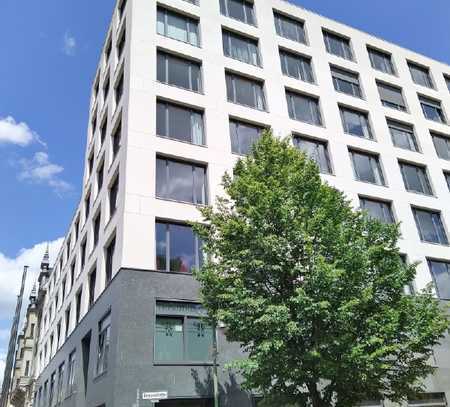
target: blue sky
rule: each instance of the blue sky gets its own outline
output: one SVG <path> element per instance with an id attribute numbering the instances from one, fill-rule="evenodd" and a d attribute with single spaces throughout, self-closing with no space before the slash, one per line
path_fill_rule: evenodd
<path id="1" fill-rule="evenodd" d="M 3 56 L 0 61 L 0 181 L 2 198 L 0 202 L 0 380 L 2 354 L 5 348 L 6 329 L 9 325 L 8 316 L 13 310 L 14 298 L 23 264 L 28 263 L 35 268 L 42 256 L 46 241 L 52 241 L 51 250 L 54 255 L 60 243 L 57 239 L 65 234 L 80 194 L 91 81 L 94 75 L 102 45 L 115 0 L 1 0 L 0 48 Z M 371 0 L 303 0 L 296 2 L 307 8 L 390 41 L 450 64 L 450 0 Z"/>

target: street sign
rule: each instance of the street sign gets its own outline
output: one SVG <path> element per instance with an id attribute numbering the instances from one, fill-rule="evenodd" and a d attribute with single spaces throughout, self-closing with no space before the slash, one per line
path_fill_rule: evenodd
<path id="1" fill-rule="evenodd" d="M 142 393 L 142 399 L 145 400 L 149 400 L 155 402 L 160 401 L 158 400 L 163 400 L 168 398 L 168 392 L 166 391 L 160 391 L 158 392 L 146 392 Z"/>

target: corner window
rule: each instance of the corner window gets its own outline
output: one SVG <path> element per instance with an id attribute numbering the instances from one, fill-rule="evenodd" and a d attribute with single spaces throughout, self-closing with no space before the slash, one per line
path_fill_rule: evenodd
<path id="1" fill-rule="evenodd" d="M 222 34 L 224 55 L 231 58 L 238 60 L 245 63 L 261 67 L 261 62 L 258 45 L 258 41 L 239 34 L 235 33 L 225 30 L 223 30 Z"/>
<path id="2" fill-rule="evenodd" d="M 390 224 L 394 223 L 394 218 L 392 210 L 392 204 L 389 202 L 368 198 L 362 198 L 361 196 L 360 201 L 361 209 L 367 211 L 370 217 L 380 221 L 380 222 Z"/>
<path id="3" fill-rule="evenodd" d="M 96 370 L 97 375 L 100 375 L 104 373 L 108 370 L 108 360 L 110 344 L 111 317 L 109 313 L 108 315 L 101 320 L 99 324 L 98 345 L 97 367 Z"/>
<path id="4" fill-rule="evenodd" d="M 199 23 L 198 21 L 184 15 L 166 9 L 158 6 L 157 15 L 157 33 L 164 36 L 196 46 L 200 46 L 199 35 Z"/>
<path id="5" fill-rule="evenodd" d="M 220 0 L 220 10 L 222 15 L 235 19 L 250 25 L 256 25 L 254 13 L 253 2 L 245 0 Z"/>
<path id="6" fill-rule="evenodd" d="M 421 105 L 423 113 L 426 119 L 434 121 L 445 124 L 446 120 L 442 106 L 440 101 L 436 100 L 423 96 L 419 96 L 419 101 Z"/>
<path id="7" fill-rule="evenodd" d="M 227 97 L 229 102 L 239 104 L 256 109 L 264 111 L 266 110 L 266 104 L 263 86 L 263 82 L 258 80 L 252 79 L 239 75 L 227 72 L 226 77 Z"/>
<path id="8" fill-rule="evenodd" d="M 306 57 L 290 52 L 283 50 L 279 50 L 282 70 L 283 74 L 290 77 L 310 83 L 314 83 L 314 76 L 312 66 L 311 58 Z"/>
<path id="9" fill-rule="evenodd" d="M 254 143 L 260 139 L 263 129 L 264 128 L 250 124 L 235 120 L 230 120 L 229 126 L 230 128 L 230 134 L 232 151 L 234 154 L 245 155 L 249 154 Z"/>
<path id="10" fill-rule="evenodd" d="M 406 111 L 407 110 L 405 101 L 404 100 L 401 88 L 398 88 L 381 82 L 377 82 L 378 91 L 380 96 L 381 101 L 383 106 L 391 108 L 402 111 Z"/>
<path id="11" fill-rule="evenodd" d="M 204 145 L 204 133 L 203 112 L 187 107 L 162 101 L 158 101 L 157 104 L 156 120 L 157 128 L 157 135 L 161 137 L 165 137 L 198 145 Z"/>
<path id="12" fill-rule="evenodd" d="M 419 234 L 422 241 L 430 243 L 434 243 L 444 245 L 448 245 L 448 239 L 442 221 L 440 212 L 431 210 L 424 209 L 412 208 L 413 212 Z"/>
<path id="13" fill-rule="evenodd" d="M 439 158 L 447 160 L 450 160 L 450 136 L 446 136 L 439 134 L 431 132 L 431 136 L 435 147 L 436 152 Z"/>
<path id="14" fill-rule="evenodd" d="M 323 31 L 323 35 L 327 52 L 331 54 L 335 55 L 348 60 L 353 60 L 353 55 L 349 39 L 336 34 L 332 33 L 328 31 Z"/>
<path id="15" fill-rule="evenodd" d="M 432 189 L 428 177 L 427 172 L 425 167 L 408 163 L 403 162 L 399 162 L 400 167 L 404 183 L 406 190 L 412 192 L 421 193 L 427 195 L 432 195 Z"/>
<path id="16" fill-rule="evenodd" d="M 369 120 L 368 113 L 359 111 L 344 107 L 340 107 L 340 111 L 344 132 L 361 138 L 373 139 L 373 136 Z"/>
<path id="17" fill-rule="evenodd" d="M 201 69 L 201 64 L 185 58 L 178 57 L 162 51 L 158 51 L 157 56 L 157 78 L 160 82 L 196 92 L 202 92 Z"/>
<path id="18" fill-rule="evenodd" d="M 163 158 L 157 158 L 156 163 L 156 196 L 159 198 L 168 199 L 201 205 L 207 204 L 206 166 L 167 159 Z"/>
<path id="19" fill-rule="evenodd" d="M 286 95 L 288 107 L 289 115 L 291 119 L 303 122 L 310 124 L 321 126 L 322 124 L 322 119 L 319 104 L 319 99 L 314 97 L 288 91 L 286 91 Z"/>
<path id="20" fill-rule="evenodd" d="M 430 73 L 429 68 L 410 62 L 408 62 L 408 66 L 410 71 L 413 82 L 419 85 L 430 88 L 434 88 L 433 82 Z"/>
<path id="21" fill-rule="evenodd" d="M 391 54 L 369 47 L 368 46 L 368 51 L 371 64 L 372 68 L 388 74 L 395 75 L 395 71 L 393 63 Z"/>
<path id="22" fill-rule="evenodd" d="M 356 151 L 350 151 L 350 154 L 353 165 L 355 176 L 358 181 L 370 183 L 378 185 L 385 185 L 384 177 L 381 169 L 381 165 L 378 156 L 373 154 L 360 152 Z"/>
<path id="23" fill-rule="evenodd" d="M 286 38 L 299 43 L 306 44 L 306 36 L 304 27 L 304 23 L 300 21 L 275 12 L 274 14 L 276 31 L 279 36 Z"/>
<path id="24" fill-rule="evenodd" d="M 434 260 L 428 260 L 429 268 L 433 277 L 437 293 L 440 299 L 450 300 L 450 263 L 442 261 Z"/>
<path id="25" fill-rule="evenodd" d="M 178 363 L 182 364 L 188 362 L 193 363 L 197 362 L 202 363 L 213 360 L 214 329 L 205 321 L 206 313 L 202 307 L 198 304 L 167 302 L 157 301 L 156 306 L 155 338 L 154 349 L 154 358 L 156 362 L 161 362 Z"/>
<path id="26" fill-rule="evenodd" d="M 322 173 L 331 174 L 331 165 L 328 152 L 327 144 L 325 141 L 321 141 L 314 139 L 307 138 L 299 136 L 294 136 L 294 145 L 306 154 L 311 160 L 315 161 L 319 168 Z"/>
<path id="27" fill-rule="evenodd" d="M 331 65 L 331 73 L 334 87 L 336 91 L 350 95 L 355 97 L 362 98 L 362 93 L 358 74 L 348 71 Z"/>
<path id="28" fill-rule="evenodd" d="M 201 241 L 195 234 L 190 226 L 172 223 L 156 222 L 156 262 L 157 270 L 162 271 L 172 272 L 191 273 L 194 268 L 199 268 L 202 266 L 203 258 L 201 246 Z"/>
<path id="29" fill-rule="evenodd" d="M 387 119 L 387 123 L 391 136 L 394 146 L 404 149 L 412 151 L 419 152 L 419 148 L 414 131 L 414 129 L 412 125 L 402 123 Z"/>

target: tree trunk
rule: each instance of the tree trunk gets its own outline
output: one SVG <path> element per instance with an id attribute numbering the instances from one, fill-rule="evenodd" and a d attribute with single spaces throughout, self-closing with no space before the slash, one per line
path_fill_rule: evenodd
<path id="1" fill-rule="evenodd" d="M 331 404 L 327 403 L 322 397 L 317 387 L 317 383 L 308 383 L 308 388 L 310 395 L 313 407 L 331 407 Z"/>

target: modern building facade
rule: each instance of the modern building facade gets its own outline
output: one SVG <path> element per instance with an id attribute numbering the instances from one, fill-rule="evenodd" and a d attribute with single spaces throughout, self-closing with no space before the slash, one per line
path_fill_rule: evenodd
<path id="1" fill-rule="evenodd" d="M 432 282 L 441 300 L 450 300 L 450 116 L 450 67 L 281 0 L 120 0 L 116 6 L 92 89 L 82 198 L 52 270 L 40 286 L 45 294 L 39 330 L 35 406 L 150 406 L 143 393 L 166 391 L 169 399 L 160 401 L 163 406 L 211 406 L 213 396 L 215 332 L 200 319 L 205 314 L 198 300 L 198 286 L 189 272 L 202 262 L 201 245 L 186 222 L 200 219 L 198 205 L 212 204 L 221 191 L 221 178 L 248 149 L 264 128 L 271 127 L 278 137 L 292 136 L 292 142 L 316 160 L 327 182 L 345 192 L 356 208 L 363 208 L 385 222 L 401 222 L 401 249 L 407 262 L 420 262 L 413 289 L 421 289 Z M 239 388 L 239 378 L 224 369 L 224 363 L 241 356 L 239 345 L 227 343 L 220 328 L 217 333 L 219 395 L 221 406 L 252 406 L 256 397 Z M 427 381 L 427 393 L 410 405 L 445 406 L 450 397 L 450 344 L 447 340 L 434 352 L 438 373 Z"/>

